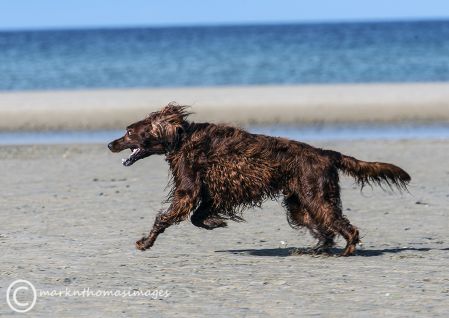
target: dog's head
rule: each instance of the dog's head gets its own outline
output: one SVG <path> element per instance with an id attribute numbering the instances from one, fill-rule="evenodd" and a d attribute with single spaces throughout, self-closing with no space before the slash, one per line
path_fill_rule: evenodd
<path id="1" fill-rule="evenodd" d="M 147 118 L 129 125 L 124 136 L 115 140 L 108 144 L 109 149 L 113 152 L 119 152 L 128 149 L 132 150 L 130 156 L 126 159 L 121 159 L 124 166 L 129 166 L 139 160 L 154 154 L 163 154 L 168 153 L 174 149 L 178 143 L 181 135 L 187 123 L 185 119 L 189 114 L 186 110 L 187 106 L 182 106 L 172 103 L 166 106 L 159 111 L 151 113 Z"/>

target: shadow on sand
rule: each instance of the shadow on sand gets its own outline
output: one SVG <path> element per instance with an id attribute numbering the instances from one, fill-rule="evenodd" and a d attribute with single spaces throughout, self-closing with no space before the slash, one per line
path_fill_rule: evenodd
<path id="1" fill-rule="evenodd" d="M 301 255 L 308 255 L 324 257 L 329 256 L 337 256 L 344 250 L 339 248 L 332 248 L 330 254 L 316 254 L 312 249 L 308 248 L 283 248 L 261 249 L 246 249 L 224 250 L 218 250 L 214 252 L 219 253 L 230 253 L 239 255 L 265 256 L 274 257 L 283 257 Z M 408 251 L 422 252 L 426 252 L 434 249 L 430 248 L 420 248 L 407 247 L 403 248 L 397 248 L 375 249 L 360 249 L 356 251 L 356 256 L 368 257 L 379 256 L 387 254 L 395 254 Z M 444 248 L 442 249 L 435 249 L 437 250 L 449 250 L 449 248 Z"/>

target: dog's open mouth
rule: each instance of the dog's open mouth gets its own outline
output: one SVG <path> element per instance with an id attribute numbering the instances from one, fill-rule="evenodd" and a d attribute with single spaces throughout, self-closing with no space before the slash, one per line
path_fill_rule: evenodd
<path id="1" fill-rule="evenodd" d="M 132 151 L 128 158 L 124 159 L 122 159 L 122 164 L 125 166 L 130 166 L 140 159 L 144 157 L 145 152 L 143 149 L 139 148 L 131 148 L 131 152 Z"/>

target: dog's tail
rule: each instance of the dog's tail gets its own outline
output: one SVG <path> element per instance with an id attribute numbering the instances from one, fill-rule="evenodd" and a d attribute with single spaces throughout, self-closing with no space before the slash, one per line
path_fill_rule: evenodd
<path id="1" fill-rule="evenodd" d="M 405 171 L 399 167 L 392 164 L 379 162 L 370 162 L 362 161 L 352 157 L 341 154 L 339 157 L 339 164 L 338 168 L 349 175 L 355 178 L 357 183 L 363 188 L 367 183 L 369 185 L 376 184 L 380 186 L 387 185 L 391 190 L 394 186 L 400 190 L 407 190 L 407 186 L 411 179 L 410 175 Z"/>

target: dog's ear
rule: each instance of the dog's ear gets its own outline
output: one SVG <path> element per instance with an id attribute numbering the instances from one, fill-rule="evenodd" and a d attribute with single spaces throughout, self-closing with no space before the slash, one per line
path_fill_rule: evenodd
<path id="1" fill-rule="evenodd" d="M 164 119 L 165 120 L 173 124 L 182 124 L 191 113 L 186 110 L 190 107 L 186 105 L 180 105 L 175 102 L 170 102 L 170 103 L 162 108 L 159 112 Z"/>
<path id="2" fill-rule="evenodd" d="M 187 110 L 188 106 L 179 105 L 173 102 L 167 105 L 157 112 L 151 113 L 147 119 L 150 124 L 151 130 L 150 129 L 151 134 L 159 139 L 163 143 L 167 145 L 172 145 L 176 143 L 179 139 L 180 135 L 185 127 L 186 119 L 190 113 Z"/>

